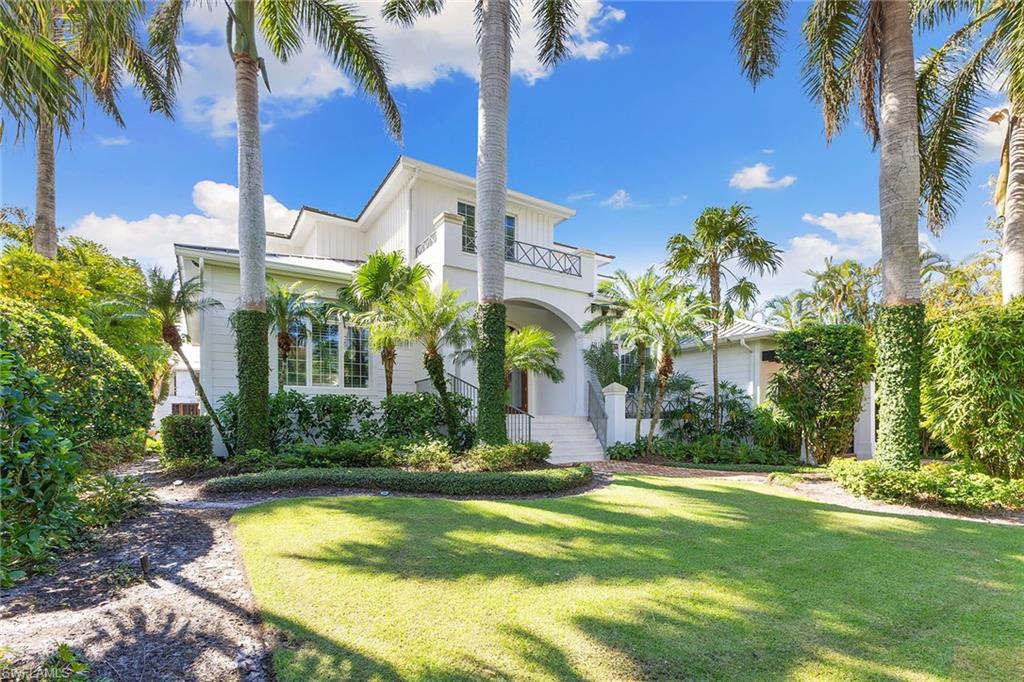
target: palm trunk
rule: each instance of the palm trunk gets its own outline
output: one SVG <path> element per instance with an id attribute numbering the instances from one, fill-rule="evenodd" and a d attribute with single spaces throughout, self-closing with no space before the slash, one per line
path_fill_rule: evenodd
<path id="1" fill-rule="evenodd" d="M 1008 304 L 1012 298 L 1024 294 L 1024 124 L 1017 115 L 1016 109 L 1011 109 L 1008 137 L 1009 169 L 1006 188 L 1002 245 L 1001 281 L 1003 302 Z"/>
<path id="2" fill-rule="evenodd" d="M 658 390 L 652 414 L 651 428 L 649 430 L 647 438 L 645 451 L 648 455 L 652 454 L 652 450 L 653 440 L 657 424 L 660 417 L 665 396 L 669 380 L 671 376 L 673 367 L 673 359 L 671 353 L 663 352 L 660 359 L 657 372 L 658 382 Z"/>
<path id="3" fill-rule="evenodd" d="M 479 385 L 478 430 L 481 441 L 502 444 L 507 440 L 504 391 L 504 349 L 506 329 L 506 313 L 504 303 L 504 274 L 505 252 L 504 223 L 507 195 L 507 141 L 511 48 L 511 4 L 506 0 L 481 0 L 479 20 L 479 53 L 481 63 L 478 114 L 478 146 L 476 188 L 476 243 L 478 258 L 478 306 L 477 322 L 479 329 L 478 377 Z"/>
<path id="4" fill-rule="evenodd" d="M 635 443 L 641 442 L 641 423 L 644 414 L 645 394 L 646 351 L 646 348 L 642 345 L 637 345 L 639 377 L 638 383 L 635 432 Z"/>
<path id="5" fill-rule="evenodd" d="M 721 318 L 720 304 L 721 300 L 720 285 L 720 273 L 717 264 L 713 264 L 710 268 L 709 274 L 710 282 L 710 295 L 712 306 L 712 313 L 711 318 L 712 324 L 711 337 L 713 411 L 713 431 L 720 434 L 721 428 L 720 394 L 719 377 L 718 348 L 719 322 Z"/>
<path id="6" fill-rule="evenodd" d="M 424 366 L 438 395 L 441 402 L 449 438 L 449 443 L 453 448 L 457 447 L 456 439 L 458 434 L 459 418 L 451 401 L 447 388 L 443 359 L 437 350 L 424 350 L 423 360 Z"/>
<path id="7" fill-rule="evenodd" d="M 33 248 L 35 252 L 49 259 L 56 259 L 58 244 L 55 211 L 55 162 L 53 118 L 40 107 L 36 136 L 36 213 L 33 234 Z"/>
<path id="8" fill-rule="evenodd" d="M 882 30 L 880 97 L 880 178 L 879 183 L 882 249 L 883 303 L 876 324 L 878 359 L 877 379 L 879 402 L 878 459 L 889 464 L 906 467 L 918 466 L 920 456 L 920 366 L 923 335 L 918 229 L 919 179 L 918 118 L 915 82 L 915 67 L 909 1 L 890 0 L 879 4 Z"/>
<path id="9" fill-rule="evenodd" d="M 393 345 L 389 345 L 381 350 L 381 358 L 385 376 L 386 397 L 392 397 L 393 379 L 393 375 L 396 358 L 396 350 Z"/>
<path id="10" fill-rule="evenodd" d="M 239 0 L 235 3 L 236 31 L 233 53 L 236 91 L 239 195 L 238 230 L 240 277 L 239 309 L 236 314 L 236 352 L 239 388 L 239 411 L 238 450 L 243 453 L 254 448 L 267 449 L 270 445 L 268 401 L 269 391 L 269 346 L 265 291 L 266 226 L 264 213 L 263 180 L 259 118 L 258 64 L 254 45 L 249 44 L 249 37 L 255 35 L 255 9 L 252 0 Z"/>
<path id="11" fill-rule="evenodd" d="M 184 363 L 190 375 L 197 393 L 207 413 L 213 422 L 221 439 L 224 444 L 229 456 L 234 456 L 234 451 L 225 435 L 224 429 L 218 415 L 211 405 L 203 388 L 200 382 L 200 378 L 183 352 L 179 344 L 174 350 Z"/>

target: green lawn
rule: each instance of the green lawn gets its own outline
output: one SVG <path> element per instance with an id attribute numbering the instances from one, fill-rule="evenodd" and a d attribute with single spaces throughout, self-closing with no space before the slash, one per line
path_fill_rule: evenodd
<path id="1" fill-rule="evenodd" d="M 285 632 L 286 640 L 274 656 L 279 680 L 360 679 L 470 680 L 487 679 L 615 680 L 658 679 L 1024 679 L 1024 530 L 976 523 L 858 512 L 802 500 L 783 490 L 755 484 L 618 475 L 611 486 L 581 496 L 517 501 L 470 501 L 385 497 L 305 498 L 268 503 L 239 512 L 235 518 L 246 565 L 265 619 Z"/>

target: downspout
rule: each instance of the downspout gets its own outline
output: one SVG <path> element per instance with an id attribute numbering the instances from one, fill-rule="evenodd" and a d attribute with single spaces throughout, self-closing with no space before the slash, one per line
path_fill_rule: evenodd
<path id="1" fill-rule="evenodd" d="M 414 243 L 413 224 L 413 199 L 412 190 L 420 170 L 418 167 L 414 169 L 412 177 L 406 185 L 407 201 L 407 262 L 411 265 L 415 257 L 415 249 L 417 244 Z"/>
<path id="2" fill-rule="evenodd" d="M 750 372 L 749 389 L 748 389 L 754 406 L 758 405 L 758 397 L 756 394 L 756 386 L 757 382 L 755 374 L 756 370 L 755 355 L 755 351 L 747 344 L 746 340 L 741 337 L 738 341 L 740 345 L 748 351 L 751 355 Z"/>

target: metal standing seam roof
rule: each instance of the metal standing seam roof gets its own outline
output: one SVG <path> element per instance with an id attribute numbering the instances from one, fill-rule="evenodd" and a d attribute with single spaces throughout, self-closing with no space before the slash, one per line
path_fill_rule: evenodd
<path id="1" fill-rule="evenodd" d="M 266 261 L 268 265 L 274 264 L 287 265 L 337 274 L 351 275 L 363 261 L 359 260 L 341 259 L 301 255 L 273 253 L 267 252 Z M 175 243 L 175 248 L 183 248 L 234 257 L 238 257 L 239 249 Z"/>

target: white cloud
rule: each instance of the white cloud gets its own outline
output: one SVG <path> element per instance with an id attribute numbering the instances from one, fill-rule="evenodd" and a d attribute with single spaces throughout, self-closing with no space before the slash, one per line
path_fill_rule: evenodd
<path id="1" fill-rule="evenodd" d="M 670 206 L 676 206 L 688 200 L 688 194 L 681 194 L 670 197 L 668 202 Z"/>
<path id="2" fill-rule="evenodd" d="M 594 197 L 597 194 L 594 192 L 585 192 L 575 192 L 570 194 L 566 199 L 567 202 L 572 203 L 580 201 Z"/>
<path id="3" fill-rule="evenodd" d="M 608 198 L 600 202 L 601 206 L 609 207 L 615 209 L 621 209 L 633 207 L 634 203 L 629 193 L 623 189 L 618 189 Z"/>
<path id="4" fill-rule="evenodd" d="M 763 154 L 768 155 L 774 154 L 775 150 L 776 149 L 770 148 L 766 148 L 761 150 Z"/>
<path id="5" fill-rule="evenodd" d="M 829 211 L 818 215 L 807 213 L 802 216 L 802 220 L 807 223 L 823 227 L 833 233 L 840 241 L 852 244 L 875 255 L 880 254 L 881 244 L 880 216 L 863 212 L 847 212 L 841 215 Z"/>
<path id="6" fill-rule="evenodd" d="M 236 186 L 204 179 L 193 186 L 192 200 L 199 213 L 159 215 L 155 214 L 136 220 L 128 220 L 116 215 L 103 217 L 90 213 L 78 219 L 70 229 L 70 234 L 97 241 L 107 246 L 115 255 L 136 258 L 145 265 L 157 264 L 167 270 L 175 267 L 173 243 L 181 243 L 227 247 L 234 247 L 237 243 L 238 190 Z M 270 195 L 265 195 L 264 203 L 268 231 L 288 232 L 298 214 L 298 210 L 289 209 Z"/>
<path id="7" fill-rule="evenodd" d="M 771 177 L 771 167 L 761 161 L 751 166 L 745 167 L 738 171 L 730 178 L 729 185 L 744 191 L 755 189 L 782 189 L 790 186 L 796 181 L 796 177 L 788 175 L 777 179 Z"/>
<path id="8" fill-rule="evenodd" d="M 1005 102 L 998 106 L 983 108 L 980 114 L 981 121 L 979 125 L 978 136 L 977 159 L 979 163 L 991 163 L 999 160 L 1006 133 L 1008 123 L 1005 119 L 999 123 L 995 123 L 988 120 L 990 116 L 1001 109 L 1007 108 L 1009 104 Z"/>
<path id="9" fill-rule="evenodd" d="M 118 136 L 112 137 L 96 136 L 96 139 L 99 145 L 104 147 L 111 146 L 119 146 L 128 145 L 131 141 L 125 136 Z"/>
<path id="10" fill-rule="evenodd" d="M 390 79 L 393 86 L 420 89 L 457 74 L 478 78 L 479 65 L 475 35 L 473 2 L 448 2 L 440 15 L 418 19 L 413 30 L 386 23 L 379 17 L 379 4 L 369 3 L 361 8 L 390 63 Z M 200 2 L 189 7 L 185 17 L 190 39 L 180 45 L 183 67 L 180 99 L 185 120 L 217 137 L 228 137 L 234 135 L 234 69 L 223 42 L 226 11 L 223 5 L 214 5 L 212 10 Z M 272 93 L 267 93 L 261 85 L 261 113 L 265 127 L 280 118 L 302 116 L 322 102 L 339 93 L 345 95 L 354 94 L 354 86 L 310 40 L 285 65 L 275 59 L 261 39 L 261 54 L 265 56 Z M 625 20 L 626 12 L 599 1 L 582 3 L 574 32 L 573 57 L 589 61 L 628 53 L 628 47 L 598 39 L 607 29 Z M 526 12 L 511 63 L 513 74 L 531 84 L 549 75 L 550 71 L 541 64 L 534 48 L 538 35 L 531 19 Z"/>

